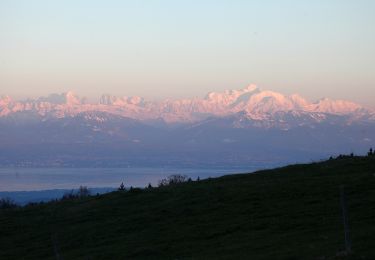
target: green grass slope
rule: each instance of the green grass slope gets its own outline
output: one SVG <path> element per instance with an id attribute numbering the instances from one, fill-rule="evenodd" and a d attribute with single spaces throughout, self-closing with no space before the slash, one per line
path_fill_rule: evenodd
<path id="1" fill-rule="evenodd" d="M 375 259 L 375 158 L 363 157 L 354 157 L 304 165 L 297 165 L 251 174 L 230 175 L 219 178 L 147 190 L 136 190 L 132 192 L 115 192 L 105 195 L 0 211 L 0 259 L 336 259 L 344 249 L 344 231 L 342 221 L 340 202 L 340 186 L 345 185 L 353 254 L 349 259 Z"/>

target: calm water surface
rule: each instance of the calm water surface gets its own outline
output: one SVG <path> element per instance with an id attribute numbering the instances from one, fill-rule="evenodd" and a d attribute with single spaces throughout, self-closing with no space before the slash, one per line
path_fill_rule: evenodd
<path id="1" fill-rule="evenodd" d="M 202 179 L 210 177 L 217 177 L 228 174 L 251 172 L 256 170 L 260 167 L 248 167 L 246 168 L 230 168 L 226 169 L 222 168 L 214 169 L 173 168 L 0 168 L 0 191 L 31 191 L 40 190 L 63 189 L 72 189 L 80 186 L 95 187 L 118 187 L 123 182 L 127 187 L 131 186 L 138 187 L 144 187 L 151 183 L 154 187 L 159 180 L 173 174 L 181 174 L 186 175 L 194 180 L 199 176 Z"/>

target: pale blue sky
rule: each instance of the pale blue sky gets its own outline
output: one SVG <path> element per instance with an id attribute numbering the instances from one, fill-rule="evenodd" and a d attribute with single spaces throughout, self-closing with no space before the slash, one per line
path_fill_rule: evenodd
<path id="1" fill-rule="evenodd" d="M 83 96 L 96 97 L 103 93 L 122 95 L 138 95 L 154 98 L 203 96 L 206 92 L 241 88 L 250 83 L 257 83 L 260 87 L 289 94 L 297 92 L 313 100 L 323 96 L 335 98 L 349 99 L 369 105 L 375 103 L 375 1 L 355 0 L 297 0 L 293 1 L 271 0 L 254 1 L 240 0 L 139 1 L 47 0 L 0 0 L 0 94 L 8 94 L 16 97 L 35 96 L 72 90 Z"/>

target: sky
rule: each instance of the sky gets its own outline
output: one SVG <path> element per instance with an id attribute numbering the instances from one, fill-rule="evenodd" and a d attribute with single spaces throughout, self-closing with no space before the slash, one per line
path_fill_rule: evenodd
<path id="1" fill-rule="evenodd" d="M 151 0 L 145 1 L 85 0 L 0 0 L 0 95 L 9 95 L 17 98 L 34 97 L 71 90 L 82 96 L 94 99 L 105 93 L 116 95 L 137 95 L 152 99 L 204 96 L 208 91 L 221 91 L 227 89 L 240 89 L 253 82 L 263 89 L 273 90 L 287 94 L 298 93 L 312 100 L 324 97 L 352 100 L 375 108 L 375 1 L 369 0 L 261 0 Z"/>

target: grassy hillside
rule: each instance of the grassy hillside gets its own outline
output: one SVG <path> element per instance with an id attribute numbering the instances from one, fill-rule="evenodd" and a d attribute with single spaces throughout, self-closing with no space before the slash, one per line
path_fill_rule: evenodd
<path id="1" fill-rule="evenodd" d="M 344 231 L 342 222 L 340 202 L 340 186 L 345 185 L 348 209 L 351 240 L 354 254 L 350 259 L 375 259 L 375 158 L 363 157 L 354 157 L 304 165 L 297 165 L 251 174 L 230 175 L 225 177 L 158 188 L 128 192 L 115 192 L 104 195 L 27 207 L 0 211 L 0 259 L 216 259 L 335 259 L 344 249 Z"/>

